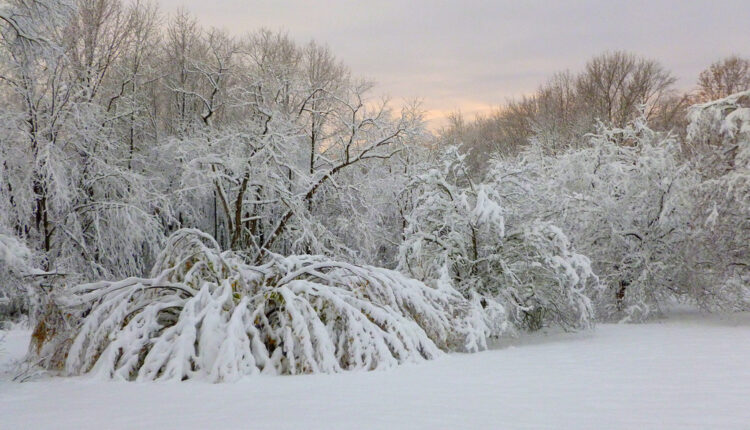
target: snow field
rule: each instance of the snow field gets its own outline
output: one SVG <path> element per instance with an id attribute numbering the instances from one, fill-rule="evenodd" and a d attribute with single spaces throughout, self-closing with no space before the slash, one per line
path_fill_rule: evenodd
<path id="1" fill-rule="evenodd" d="M 474 354 L 449 354 L 436 360 L 416 365 L 410 364 L 384 371 L 280 377 L 259 376 L 228 384 L 186 383 L 116 383 L 87 378 L 54 378 L 21 384 L 0 380 L 0 429 L 126 429 L 130 428 L 187 429 L 539 429 L 750 429 L 750 368 L 746 359 L 750 354 L 750 314 L 730 318 L 679 316 L 663 321 L 640 325 L 599 325 L 594 331 L 574 334 L 540 334 L 514 341 L 502 348 Z M 1 366 L 23 355 L 29 332 L 13 331 L 7 333 Z"/>

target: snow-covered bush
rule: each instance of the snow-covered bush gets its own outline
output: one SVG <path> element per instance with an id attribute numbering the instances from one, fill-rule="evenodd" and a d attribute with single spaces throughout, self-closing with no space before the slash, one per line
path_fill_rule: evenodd
<path id="1" fill-rule="evenodd" d="M 726 145 L 715 145 L 723 130 L 743 130 L 738 124 L 736 110 L 717 107 L 723 114 L 704 112 L 709 106 L 704 104 L 700 114 L 694 113 L 693 135 L 715 142 L 709 145 L 694 142 L 694 149 L 702 145 L 705 155 L 697 157 L 671 135 L 655 132 L 641 119 L 621 128 L 601 127 L 596 134 L 590 135 L 587 145 L 556 156 L 548 156 L 541 148 L 531 147 L 521 158 L 497 163 L 494 177 L 518 177 L 515 182 L 501 181 L 496 186 L 500 193 L 518 195 L 514 206 L 522 217 L 539 216 L 563 228 L 577 250 L 591 257 L 595 271 L 607 287 L 596 299 L 597 315 L 603 318 L 627 321 L 640 321 L 661 313 L 665 305 L 675 301 L 687 301 L 707 309 L 741 309 L 747 305 L 747 276 L 742 274 L 747 261 L 748 207 L 747 164 L 742 165 L 742 139 L 732 135 L 732 161 L 721 161 L 718 154 L 727 154 Z M 729 118 L 731 125 L 717 125 L 707 118 Z M 511 188 L 520 181 L 522 192 Z"/>
<path id="2" fill-rule="evenodd" d="M 524 212 L 541 214 L 564 229 L 578 250 L 592 258 L 595 271 L 607 287 L 597 298 L 598 315 L 605 318 L 641 320 L 656 312 L 669 297 L 680 296 L 686 292 L 683 286 L 690 281 L 686 268 L 688 263 L 681 252 L 687 243 L 687 231 L 690 227 L 691 202 L 685 191 L 696 184 L 694 176 L 679 160 L 680 149 L 673 137 L 652 131 L 641 119 L 621 129 L 601 127 L 598 133 L 590 136 L 588 146 L 568 151 L 558 156 L 547 156 L 533 147 L 524 154 L 522 168 L 530 181 L 531 198 L 525 200 Z M 519 170 L 519 164 L 500 166 L 506 171 Z"/>
<path id="3" fill-rule="evenodd" d="M 269 256 L 268 262 L 259 266 L 247 265 L 241 255 L 231 251 L 220 252 L 216 243 L 210 236 L 194 230 L 180 230 L 170 237 L 149 278 L 130 278 L 115 282 L 105 281 L 77 286 L 58 297 L 59 316 L 73 326 L 72 330 L 59 330 L 45 342 L 53 347 L 37 346 L 47 367 L 62 369 L 69 374 L 88 373 L 124 380 L 153 380 L 203 378 L 213 381 L 233 380 L 246 375 L 333 372 L 356 369 L 374 369 L 433 358 L 441 354 L 441 350 L 474 351 L 485 348 L 490 329 L 485 315 L 457 292 L 446 288 L 435 289 L 390 270 L 346 264 L 318 256 Z"/>
<path id="4" fill-rule="evenodd" d="M 462 157 L 454 149 L 446 152 L 442 159 L 443 165 L 416 177 L 413 185 L 417 190 L 413 209 L 408 216 L 404 242 L 400 250 L 400 269 L 430 284 L 455 288 L 486 307 L 497 306 L 504 310 L 511 327 L 534 330 L 550 324 L 557 324 L 569 329 L 588 327 L 593 324 L 594 312 L 588 295 L 597 289 L 598 280 L 591 270 L 588 258 L 573 251 L 568 240 L 561 230 L 546 222 L 535 218 L 520 219 L 509 215 L 513 222 L 506 226 L 506 214 L 513 210 L 502 206 L 503 196 L 490 184 L 473 184 L 466 174 Z"/>

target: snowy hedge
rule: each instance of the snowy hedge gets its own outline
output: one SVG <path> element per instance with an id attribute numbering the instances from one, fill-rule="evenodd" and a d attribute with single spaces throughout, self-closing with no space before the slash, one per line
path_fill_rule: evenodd
<path id="1" fill-rule="evenodd" d="M 71 330 L 51 330 L 56 334 L 47 340 L 37 329 L 34 340 L 44 340 L 37 350 L 47 368 L 64 370 L 67 374 L 89 373 L 123 380 L 180 380 L 195 378 L 217 381 L 234 380 L 246 375 L 333 372 L 357 369 L 369 370 L 435 358 L 442 350 L 475 351 L 485 348 L 491 332 L 489 322 L 481 311 L 452 289 L 436 290 L 391 270 L 346 264 L 317 256 L 271 256 L 268 262 L 259 266 L 247 265 L 239 254 L 229 251 L 221 252 L 212 237 L 194 230 L 180 230 L 171 236 L 149 278 L 129 278 L 115 282 L 104 281 L 76 286 L 57 298 L 57 325 L 78 321 Z"/>

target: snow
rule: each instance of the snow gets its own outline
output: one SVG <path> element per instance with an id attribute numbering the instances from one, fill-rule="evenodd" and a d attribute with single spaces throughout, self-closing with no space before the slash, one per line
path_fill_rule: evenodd
<path id="1" fill-rule="evenodd" d="M 268 264 L 248 265 L 241 256 L 231 251 L 221 252 L 213 237 L 197 230 L 183 229 L 171 235 L 152 272 L 152 278 L 129 278 L 115 282 L 103 281 L 71 287 L 54 299 L 69 319 L 81 318 L 81 324 L 70 331 L 65 329 L 63 318 L 46 320 L 45 327 L 54 327 L 55 336 L 36 352 L 46 369 L 64 370 L 68 375 L 96 374 L 104 378 L 138 381 L 200 379 L 211 382 L 235 381 L 247 375 L 264 374 L 332 373 L 347 370 L 391 367 L 406 362 L 418 362 L 439 356 L 445 351 L 474 351 L 485 349 L 496 322 L 477 310 L 482 306 L 468 300 L 456 290 L 437 290 L 395 271 L 369 266 L 358 266 L 319 256 L 290 256 L 270 255 Z M 50 357 L 45 348 L 55 352 Z"/>
<path id="2" fill-rule="evenodd" d="M 611 429 L 655 428 L 664 429 L 746 429 L 750 420 L 750 367 L 746 366 L 750 350 L 750 315 L 744 314 L 730 318 L 683 315 L 659 322 L 640 325 L 601 325 L 592 332 L 573 334 L 542 334 L 525 338 L 505 347 L 475 354 L 450 354 L 426 363 L 405 365 L 382 371 L 296 376 L 255 376 L 236 383 L 214 384 L 195 382 L 171 383 L 141 383 L 111 382 L 82 378 L 53 378 L 20 384 L 0 379 L 0 427 L 45 429 L 132 428 L 226 429 L 245 428 L 274 429 L 382 429 L 495 428 L 534 429 L 540 428 Z M 0 360 L 0 368 L 24 353 L 29 331 L 8 331 Z"/>

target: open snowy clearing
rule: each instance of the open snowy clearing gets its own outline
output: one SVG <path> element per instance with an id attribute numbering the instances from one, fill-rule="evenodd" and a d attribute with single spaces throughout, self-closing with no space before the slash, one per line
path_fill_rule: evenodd
<path id="1" fill-rule="evenodd" d="M 721 318 L 678 315 L 667 320 L 643 325 L 601 325 L 590 333 L 532 336 L 507 347 L 476 354 L 452 354 L 426 364 L 402 366 L 388 371 L 283 377 L 255 377 L 235 384 L 177 383 L 116 383 L 80 378 L 59 378 L 21 384 L 0 380 L 0 429 L 128 429 L 132 428 L 227 429 L 382 429 L 569 428 L 750 429 L 750 314 Z M 28 339 L 29 331 L 7 332 L 0 365 L 7 368 L 8 362 L 23 355 Z"/>

